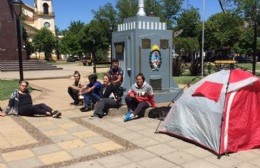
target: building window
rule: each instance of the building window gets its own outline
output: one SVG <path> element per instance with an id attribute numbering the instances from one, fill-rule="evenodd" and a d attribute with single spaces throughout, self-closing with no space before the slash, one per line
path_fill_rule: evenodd
<path id="1" fill-rule="evenodd" d="M 44 22 L 44 27 L 49 28 L 50 28 L 50 23 L 48 22 Z"/>
<path id="2" fill-rule="evenodd" d="M 44 3 L 43 6 L 43 14 L 49 14 L 49 5 L 46 3 Z"/>

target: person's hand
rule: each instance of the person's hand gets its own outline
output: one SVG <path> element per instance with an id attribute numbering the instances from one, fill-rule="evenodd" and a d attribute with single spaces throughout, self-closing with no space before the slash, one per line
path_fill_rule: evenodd
<path id="1" fill-rule="evenodd" d="M 0 112 L 0 116 L 2 117 L 6 116 L 6 113 L 4 112 Z"/>
<path id="2" fill-rule="evenodd" d="M 131 97 L 135 97 L 134 93 L 130 93 L 129 96 Z"/>

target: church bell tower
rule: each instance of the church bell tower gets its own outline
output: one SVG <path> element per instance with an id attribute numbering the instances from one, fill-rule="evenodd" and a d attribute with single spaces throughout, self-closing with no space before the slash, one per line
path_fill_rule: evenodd
<path id="1" fill-rule="evenodd" d="M 35 16 L 35 24 L 37 29 L 42 29 L 40 28 L 44 27 L 48 28 L 55 36 L 55 22 L 54 20 L 55 16 L 53 10 L 53 5 L 52 0 L 34 0 Z"/>

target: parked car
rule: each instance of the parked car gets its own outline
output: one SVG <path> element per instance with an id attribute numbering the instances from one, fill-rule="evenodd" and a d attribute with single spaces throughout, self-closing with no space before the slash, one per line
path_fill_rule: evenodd
<path id="1" fill-rule="evenodd" d="M 79 57 L 77 56 L 69 56 L 66 61 L 69 62 L 74 62 L 79 61 Z"/>
<path id="2" fill-rule="evenodd" d="M 253 61 L 249 58 L 244 57 L 240 56 L 236 56 L 235 59 L 237 62 L 238 63 L 252 63 Z"/>

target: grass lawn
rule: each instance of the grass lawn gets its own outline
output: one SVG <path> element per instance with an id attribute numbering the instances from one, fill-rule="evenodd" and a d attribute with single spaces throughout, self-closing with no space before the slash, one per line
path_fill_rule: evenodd
<path id="1" fill-rule="evenodd" d="M 174 76 L 173 79 L 177 84 L 186 84 L 190 83 L 191 84 L 195 83 L 201 79 L 201 76 Z"/>
<path id="2" fill-rule="evenodd" d="M 11 94 L 14 90 L 15 89 L 18 87 L 18 81 L 16 80 L 0 80 L 0 100 L 4 100 L 9 99 Z"/>

